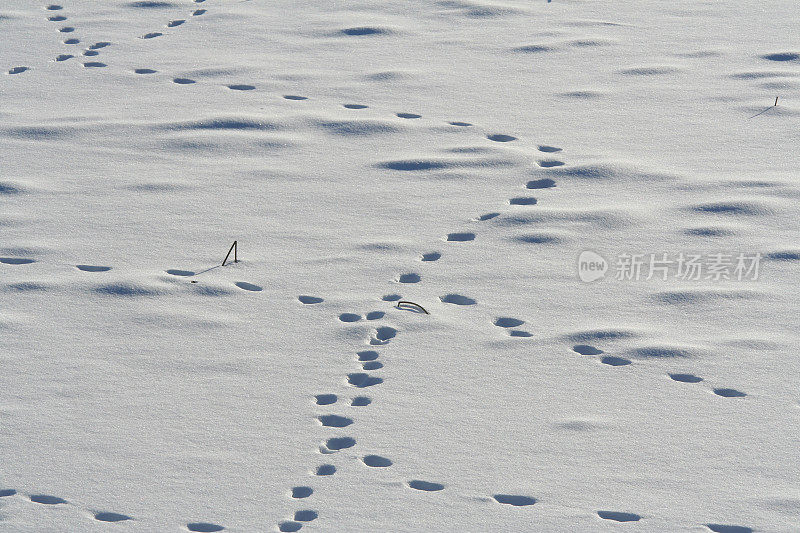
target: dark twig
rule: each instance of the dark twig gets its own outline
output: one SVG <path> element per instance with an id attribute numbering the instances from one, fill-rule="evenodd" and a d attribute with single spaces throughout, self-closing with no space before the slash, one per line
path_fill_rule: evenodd
<path id="1" fill-rule="evenodd" d="M 421 311 L 425 314 L 430 314 L 422 306 L 413 302 L 409 301 L 398 301 L 396 306 L 399 310 L 404 308 L 416 311 L 417 309 Z"/>

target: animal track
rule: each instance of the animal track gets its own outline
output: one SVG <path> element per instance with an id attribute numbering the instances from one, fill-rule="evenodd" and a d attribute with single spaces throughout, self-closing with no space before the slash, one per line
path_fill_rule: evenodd
<path id="1" fill-rule="evenodd" d="M 387 458 L 381 456 L 375 455 L 367 455 L 362 458 L 363 463 L 370 467 L 377 467 L 382 468 L 391 466 L 393 464 L 392 461 Z"/>
<path id="2" fill-rule="evenodd" d="M 331 464 L 324 464 L 317 467 L 315 471 L 315 475 L 320 476 L 329 476 L 334 475 L 336 471 L 336 467 Z"/>
<path id="3" fill-rule="evenodd" d="M 612 356 L 606 356 L 600 359 L 601 363 L 612 366 L 622 366 L 629 365 L 633 362 L 624 358 Z"/>
<path id="4" fill-rule="evenodd" d="M 425 262 L 429 262 L 436 261 L 441 258 L 441 253 L 437 252 L 430 252 L 422 255 L 421 260 Z"/>
<path id="5" fill-rule="evenodd" d="M 581 355 L 598 355 L 604 353 L 603 351 L 598 349 L 593 346 L 580 344 L 573 347 L 573 350 Z"/>
<path id="6" fill-rule="evenodd" d="M 231 85 L 228 85 L 228 88 L 232 90 L 243 91 L 247 91 L 254 90 L 256 87 L 252 85 L 242 84 L 235 84 Z"/>
<path id="7" fill-rule="evenodd" d="M 747 396 L 747 394 L 738 390 L 730 388 L 716 388 L 712 390 L 716 395 L 728 398 L 741 398 Z"/>
<path id="8" fill-rule="evenodd" d="M 597 511 L 598 516 L 603 519 L 615 521 L 620 522 L 624 522 L 639 521 L 641 518 L 641 516 L 637 514 L 624 512 L 606 511 Z"/>
<path id="9" fill-rule="evenodd" d="M 517 138 L 509 135 L 501 134 L 493 134 L 486 136 L 489 140 L 497 142 L 510 142 L 516 140 Z"/>
<path id="10" fill-rule="evenodd" d="M 167 23 L 167 27 L 171 27 L 170 28 L 179 26 L 185 23 L 185 19 L 176 19 L 178 20 L 173 20 Z"/>
<path id="11" fill-rule="evenodd" d="M 353 313 L 343 313 L 338 316 L 340 321 L 345 322 L 356 322 L 361 320 L 363 316 Z"/>
<path id="12" fill-rule="evenodd" d="M 440 297 L 440 300 L 445 303 L 448 303 L 456 305 L 474 305 L 478 302 L 476 300 L 469 297 L 457 294 L 452 293 Z"/>
<path id="13" fill-rule="evenodd" d="M 324 444 L 325 448 L 330 451 L 334 452 L 353 447 L 356 443 L 355 439 L 348 437 L 334 437 L 326 440 Z"/>
<path id="14" fill-rule="evenodd" d="M 0 257 L 0 263 L 13 265 L 17 265 L 30 264 L 36 261 L 32 259 L 22 258 L 16 258 Z"/>
<path id="15" fill-rule="evenodd" d="M 365 109 L 369 107 L 367 105 L 357 104 L 343 104 L 343 107 L 349 109 Z"/>
<path id="16" fill-rule="evenodd" d="M 367 362 L 362 363 L 362 369 L 365 370 L 375 370 L 379 369 L 383 367 L 383 364 L 377 361 L 371 361 Z"/>
<path id="17" fill-rule="evenodd" d="M 152 74 L 157 72 L 156 70 L 147 68 L 138 68 L 133 71 L 137 74 Z"/>
<path id="18" fill-rule="evenodd" d="M 553 153 L 562 151 L 562 149 L 561 148 L 545 145 L 539 145 L 538 148 L 539 151 L 549 153 Z"/>
<path id="19" fill-rule="evenodd" d="M 222 531 L 225 529 L 224 527 L 213 523 L 198 522 L 196 523 L 190 523 L 186 526 L 189 531 L 201 533 L 210 533 Z"/>
<path id="20" fill-rule="evenodd" d="M 144 34 L 141 39 L 149 39 L 156 38 L 164 35 L 160 32 L 149 32 L 151 33 Z"/>
<path id="21" fill-rule="evenodd" d="M 473 125 L 470 123 L 465 122 L 453 121 L 454 122 L 449 122 L 450 125 L 461 127 L 469 127 Z"/>
<path id="22" fill-rule="evenodd" d="M 12 496 L 17 494 L 17 491 L 14 489 L 0 489 L 0 497 L 5 497 Z"/>
<path id="23" fill-rule="evenodd" d="M 421 118 L 421 115 L 410 113 L 397 113 L 396 116 L 400 118 L 409 119 L 416 119 Z"/>
<path id="24" fill-rule="evenodd" d="M 86 62 L 82 64 L 85 66 L 83 67 L 90 68 L 100 68 L 108 66 L 104 63 L 100 62 Z"/>
<path id="25" fill-rule="evenodd" d="M 172 80 L 174 81 L 173 82 L 177 84 L 184 85 L 192 84 L 196 83 L 196 81 L 188 78 L 176 78 Z"/>
<path id="26" fill-rule="evenodd" d="M 509 205 L 519 205 L 526 206 L 533 205 L 537 204 L 537 199 L 533 197 L 517 197 L 509 199 Z"/>
<path id="27" fill-rule="evenodd" d="M 348 375 L 348 383 L 358 388 L 364 388 L 377 385 L 383 383 L 383 379 L 378 377 L 372 376 L 368 374 L 364 373 L 352 373 Z"/>
<path id="28" fill-rule="evenodd" d="M 251 283 L 245 282 L 239 281 L 241 282 L 236 282 L 233 284 L 244 290 L 258 292 L 264 290 L 259 286 Z"/>
<path id="29" fill-rule="evenodd" d="M 336 394 L 320 394 L 315 396 L 317 406 L 318 405 L 329 405 L 337 402 L 338 398 Z"/>
<path id="30" fill-rule="evenodd" d="M 8 72 L 8 74 L 13 75 L 22 73 L 30 69 L 28 68 L 30 67 L 22 66 L 12 67 Z"/>
<path id="31" fill-rule="evenodd" d="M 518 495 L 497 494 L 492 497 L 499 503 L 514 506 L 529 506 L 535 504 L 537 500 L 531 497 Z"/>
<path id="32" fill-rule="evenodd" d="M 547 178 L 535 180 L 528 181 L 525 188 L 529 189 L 542 189 L 555 187 L 556 184 L 554 180 Z"/>
<path id="33" fill-rule="evenodd" d="M 279 531 L 283 533 L 290 533 L 299 531 L 302 527 L 302 524 L 300 522 L 292 521 L 284 521 L 280 523 L 279 522 L 278 527 Z"/>
<path id="34" fill-rule="evenodd" d="M 687 383 L 697 383 L 703 381 L 703 378 L 691 374 L 677 373 L 673 373 L 668 376 L 675 381 Z"/>
<path id="35" fill-rule="evenodd" d="M 289 100 L 295 100 L 299 101 L 300 100 L 307 100 L 308 98 L 303 96 L 291 95 L 284 95 L 283 98 Z"/>
<path id="36" fill-rule="evenodd" d="M 490 213 L 487 213 L 478 217 L 477 220 L 480 221 L 484 221 L 489 220 L 495 218 L 501 214 L 499 213 L 494 212 Z"/>
<path id="37" fill-rule="evenodd" d="M 318 518 L 318 512 L 311 510 L 300 510 L 295 512 L 294 516 L 294 520 L 303 522 L 307 522 L 312 521 Z"/>
<path id="38" fill-rule="evenodd" d="M 366 314 L 366 319 L 369 320 L 378 320 L 384 317 L 385 313 L 382 311 L 373 311 Z"/>
<path id="39" fill-rule="evenodd" d="M 539 166 L 543 167 L 544 168 L 549 168 L 563 166 L 565 163 L 561 161 L 557 160 L 549 159 L 551 160 L 542 160 L 538 161 Z"/>
<path id="40" fill-rule="evenodd" d="M 186 270 L 172 269 L 168 269 L 170 270 L 166 270 L 166 273 L 176 276 L 187 277 L 196 275 L 195 274 L 195 272 Z"/>
<path id="41" fill-rule="evenodd" d="M 413 480 L 408 482 L 408 486 L 413 489 L 417 490 L 430 492 L 435 491 L 440 491 L 445 488 L 443 484 L 433 482 L 429 482 L 420 480 Z"/>
<path id="42" fill-rule="evenodd" d="M 371 399 L 365 396 L 360 396 L 353 398 L 351 402 L 351 406 L 357 407 L 366 406 L 370 404 L 371 403 Z"/>
<path id="43" fill-rule="evenodd" d="M 398 281 L 400 283 L 409 283 L 407 284 L 417 283 L 421 281 L 420 275 L 415 273 L 406 273 L 408 274 L 403 274 L 399 276 Z"/>
<path id="44" fill-rule="evenodd" d="M 82 271 L 89 272 L 105 272 L 111 270 L 111 267 L 105 266 L 80 265 L 76 265 L 76 268 Z"/>
<path id="45" fill-rule="evenodd" d="M 319 297 L 303 295 L 299 295 L 298 299 L 301 303 L 309 305 L 310 304 L 316 304 L 324 302 L 323 298 Z"/>
<path id="46" fill-rule="evenodd" d="M 126 515 L 117 513 L 109 512 L 99 512 L 94 515 L 94 518 L 99 521 L 108 522 L 118 522 L 132 519 L 131 517 Z"/>
<path id="47" fill-rule="evenodd" d="M 517 327 L 525 323 L 524 321 L 519 319 L 508 317 L 498 317 L 493 321 L 494 325 L 503 328 L 512 328 Z"/>
<path id="48" fill-rule="evenodd" d="M 375 337 L 370 340 L 370 344 L 377 345 L 382 345 L 387 343 L 396 336 L 397 330 L 391 327 L 385 326 L 376 328 Z"/>
<path id="49" fill-rule="evenodd" d="M 326 427 L 334 427 L 339 428 L 346 427 L 353 424 L 353 420 L 349 418 L 337 415 L 322 415 L 317 417 L 317 418 L 322 425 Z"/>
<path id="50" fill-rule="evenodd" d="M 365 351 L 357 352 L 358 360 L 361 361 L 372 361 L 376 360 L 379 356 L 378 352 L 371 350 Z"/>
<path id="51" fill-rule="evenodd" d="M 385 301 L 396 301 L 400 300 L 403 296 L 396 294 L 389 294 L 382 296 L 382 300 Z"/>
<path id="52" fill-rule="evenodd" d="M 308 497 L 313 494 L 313 488 L 306 486 L 296 486 L 298 487 L 293 487 L 291 493 L 291 497 L 297 499 L 303 499 Z"/>
<path id="53" fill-rule="evenodd" d="M 40 504 L 51 505 L 66 504 L 67 501 L 59 497 L 48 495 L 39 494 L 37 495 L 32 495 L 29 497 L 31 501 Z"/>
<path id="54" fill-rule="evenodd" d="M 468 232 L 462 232 L 458 233 L 451 233 L 447 235 L 446 240 L 453 242 L 462 242 L 471 241 L 475 239 L 475 234 Z"/>

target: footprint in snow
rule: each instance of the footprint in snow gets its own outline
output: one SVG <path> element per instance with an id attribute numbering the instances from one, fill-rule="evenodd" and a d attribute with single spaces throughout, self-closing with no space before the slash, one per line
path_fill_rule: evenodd
<path id="1" fill-rule="evenodd" d="M 48 495 L 38 494 L 30 495 L 29 499 L 33 502 L 41 504 L 48 505 L 66 504 L 68 502 L 66 500 L 59 497 Z"/>
<path id="2" fill-rule="evenodd" d="M 357 104 L 343 104 L 343 107 L 347 109 L 365 109 L 369 107 L 367 105 Z"/>
<path id="3" fill-rule="evenodd" d="M 421 115 L 410 113 L 396 113 L 396 116 L 400 118 L 409 119 L 416 119 L 421 118 Z"/>
<path id="4" fill-rule="evenodd" d="M 297 297 L 301 303 L 309 305 L 321 303 L 325 300 L 323 298 L 319 297 L 305 295 L 301 295 Z"/>
<path id="5" fill-rule="evenodd" d="M 370 339 L 370 345 L 382 345 L 387 344 L 390 340 L 396 336 L 397 330 L 394 328 L 386 326 L 376 328 L 374 337 Z"/>
<path id="6" fill-rule="evenodd" d="M 615 521 L 620 522 L 624 522 L 639 521 L 641 518 L 641 516 L 637 514 L 624 512 L 606 511 L 597 511 L 598 516 L 603 519 Z"/>
<path id="7" fill-rule="evenodd" d="M 715 533 L 753 533 L 754 531 L 752 528 L 744 526 L 733 525 L 715 524 L 705 524 L 709 529 Z"/>
<path id="8" fill-rule="evenodd" d="M 524 320 L 519 319 L 510 317 L 499 317 L 494 320 L 494 325 L 503 328 L 512 328 L 517 327 L 524 324 Z"/>
<path id="9" fill-rule="evenodd" d="M 278 524 L 278 531 L 285 533 L 290 533 L 299 531 L 302 527 L 302 523 L 295 521 L 284 521 Z"/>
<path id="10" fill-rule="evenodd" d="M 48 17 L 48 21 L 55 22 L 59 22 L 66 21 L 68 17 L 61 15 L 56 15 Z"/>
<path id="11" fill-rule="evenodd" d="M 76 265 L 76 268 L 82 271 L 89 272 L 105 272 L 111 270 L 111 267 L 107 266 L 80 265 Z"/>
<path id="12" fill-rule="evenodd" d="M 13 75 L 22 73 L 30 69 L 28 68 L 30 67 L 22 66 L 12 67 L 8 72 L 8 74 Z"/>
<path id="13" fill-rule="evenodd" d="M 368 455 L 361 458 L 365 465 L 372 467 L 382 468 L 391 466 L 394 463 L 389 459 L 381 456 L 375 455 Z"/>
<path id="14" fill-rule="evenodd" d="M 196 83 L 196 81 L 188 78 L 176 78 L 172 80 L 174 81 L 173 82 L 177 84 L 184 85 L 192 84 Z"/>
<path id="15" fill-rule="evenodd" d="M 313 488 L 306 486 L 298 486 L 292 488 L 291 493 L 291 497 L 297 499 L 303 499 L 309 497 L 313 494 Z"/>
<path id="16" fill-rule="evenodd" d="M 244 84 L 231 84 L 233 85 L 228 85 L 227 87 L 232 90 L 243 91 L 248 91 L 253 90 L 256 88 L 254 85 Z"/>
<path id="17" fill-rule="evenodd" d="M 556 184 L 554 180 L 547 178 L 541 179 L 528 181 L 525 188 L 530 189 L 541 189 L 552 188 L 556 186 Z"/>
<path id="18" fill-rule="evenodd" d="M 372 361 L 376 360 L 379 356 L 378 352 L 373 350 L 363 351 L 357 352 L 357 356 L 359 361 Z"/>
<path id="19" fill-rule="evenodd" d="M 475 239 L 475 234 L 470 232 L 458 232 L 454 233 L 447 234 L 446 240 L 452 242 L 464 242 L 471 241 Z"/>
<path id="20" fill-rule="evenodd" d="M 14 489 L 0 489 L 0 497 L 5 497 L 12 496 L 17 494 L 17 491 Z"/>
<path id="21" fill-rule="evenodd" d="M 329 476 L 334 475 L 336 471 L 336 467 L 331 464 L 325 464 L 318 466 L 314 472 L 314 475 L 321 476 Z"/>
<path id="22" fill-rule="evenodd" d="M 291 95 L 284 95 L 283 98 L 289 100 L 294 100 L 298 101 L 303 100 L 307 100 L 308 98 L 303 96 Z"/>
<path id="23" fill-rule="evenodd" d="M 316 404 L 319 405 L 330 405 L 336 403 L 338 399 L 337 395 L 333 394 L 319 394 L 315 396 Z"/>
<path id="24" fill-rule="evenodd" d="M 194 276 L 195 272 L 194 271 L 175 269 L 170 269 L 165 271 L 167 272 L 165 273 L 176 276 L 185 277 Z"/>
<path id="25" fill-rule="evenodd" d="M 478 302 L 474 299 L 463 295 L 452 293 L 439 297 L 442 302 L 457 305 L 474 305 Z"/>
<path id="26" fill-rule="evenodd" d="M 372 400 L 368 397 L 364 396 L 360 396 L 353 398 L 351 402 L 351 406 L 356 407 L 366 406 L 371 404 Z"/>
<path id="27" fill-rule="evenodd" d="M 614 366 L 623 366 L 632 364 L 632 361 L 624 358 L 612 356 L 606 356 L 601 359 L 600 362 L 607 365 Z"/>
<path id="28" fill-rule="evenodd" d="M 535 504 L 537 500 L 531 497 L 519 495 L 497 494 L 492 497 L 498 502 L 502 504 L 514 506 L 529 506 Z"/>
<path id="29" fill-rule="evenodd" d="M 134 70 L 134 73 L 139 74 L 153 74 L 157 72 L 156 70 L 147 68 L 138 68 Z"/>
<path id="30" fill-rule="evenodd" d="M 309 522 L 314 520 L 318 517 L 318 513 L 313 510 L 297 510 L 294 515 L 294 520 L 302 522 Z"/>
<path id="31" fill-rule="evenodd" d="M 408 486 L 413 489 L 423 491 L 429 492 L 440 491 L 445 488 L 443 484 L 438 483 L 419 480 L 413 480 L 408 482 Z"/>
<path id="32" fill-rule="evenodd" d="M 730 388 L 716 388 L 712 390 L 715 394 L 722 397 L 731 398 L 741 398 L 747 396 L 747 394 L 738 390 Z"/>
<path id="33" fill-rule="evenodd" d="M 99 512 L 94 515 L 94 518 L 99 521 L 106 522 L 119 522 L 133 519 L 131 517 L 123 514 L 111 512 Z"/>
<path id="34" fill-rule="evenodd" d="M 366 319 L 369 320 L 378 320 L 384 317 L 385 316 L 385 312 L 381 311 L 373 311 L 368 313 L 367 312 Z"/>
<path id="35" fill-rule="evenodd" d="M 171 27 L 170 28 L 179 26 L 185 23 L 185 20 L 181 19 L 176 19 L 178 20 L 173 20 L 167 23 L 167 27 Z"/>
<path id="36" fill-rule="evenodd" d="M 160 32 L 151 32 L 146 34 L 141 37 L 143 39 L 150 39 L 162 36 L 164 34 Z"/>
<path id="37" fill-rule="evenodd" d="M 430 262 L 439 260 L 441 257 L 441 253 L 437 252 L 430 252 L 422 255 L 421 260 L 421 261 L 426 262 Z"/>
<path id="38" fill-rule="evenodd" d="M 200 16 L 206 13 L 207 11 L 204 9 L 197 9 L 199 10 L 195 10 L 192 14 L 192 16 Z"/>
<path id="39" fill-rule="evenodd" d="M 211 523 L 203 522 L 198 522 L 196 523 L 190 523 L 186 526 L 189 531 L 201 533 L 210 533 L 222 531 L 225 529 L 223 526 Z"/>
<path id="40" fill-rule="evenodd" d="M 603 351 L 593 346 L 589 345 L 580 344 L 573 347 L 573 351 L 581 355 L 598 355 L 604 353 Z"/>
<path id="41" fill-rule="evenodd" d="M 353 447 L 356 443 L 355 439 L 348 437 L 334 437 L 326 440 L 324 444 L 321 446 L 321 450 L 325 450 L 324 454 L 325 453 L 332 453 L 337 452 L 341 450 Z"/>
<path id="42" fill-rule="evenodd" d="M 316 417 L 322 426 L 329 427 L 341 428 L 346 427 L 353 424 L 353 420 L 347 417 L 336 415 L 323 415 Z"/>
<path id="43" fill-rule="evenodd" d="M 372 376 L 366 373 L 360 372 L 358 373 L 352 373 L 348 374 L 348 384 L 349 384 L 358 388 L 364 388 L 374 386 L 383 383 L 383 379 L 378 377 Z"/>
<path id="44" fill-rule="evenodd" d="M 517 138 L 509 135 L 501 134 L 493 134 L 486 136 L 489 140 L 497 142 L 510 142 L 516 140 Z"/>
<path id="45" fill-rule="evenodd" d="M 238 287 L 244 290 L 258 292 L 264 290 L 260 286 L 246 282 L 240 282 L 242 281 L 238 282 L 233 283 Z"/>
<path id="46" fill-rule="evenodd" d="M 348 323 L 360 321 L 363 317 L 361 315 L 353 313 L 343 313 L 338 316 L 340 321 Z"/>
<path id="47" fill-rule="evenodd" d="M 703 378 L 696 376 L 692 374 L 682 373 L 673 373 L 668 376 L 675 381 L 679 382 L 688 383 L 697 383 L 703 381 Z"/>

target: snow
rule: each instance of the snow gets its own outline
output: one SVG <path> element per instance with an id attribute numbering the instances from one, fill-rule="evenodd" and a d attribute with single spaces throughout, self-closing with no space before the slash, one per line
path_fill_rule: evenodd
<path id="1" fill-rule="evenodd" d="M 319 2 L 196 0 L 35 3 L 10 0 L 1 6 L 0 130 L 0 531 L 540 531 L 797 531 L 800 527 L 800 420 L 797 281 L 800 258 L 797 163 L 800 69 L 796 2 L 519 1 Z M 758 279 L 616 279 L 615 262 L 625 255 L 760 255 Z M 602 280 L 581 282 L 577 259 L 588 250 L 609 263 Z M 219 265 L 235 239 L 240 262 Z"/>

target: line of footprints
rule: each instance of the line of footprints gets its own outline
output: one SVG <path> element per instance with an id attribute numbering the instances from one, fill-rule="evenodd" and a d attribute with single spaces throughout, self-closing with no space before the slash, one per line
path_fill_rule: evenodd
<path id="1" fill-rule="evenodd" d="M 62 5 L 51 4 L 44 7 L 49 14 L 47 18 L 48 21 L 61 24 L 58 28 L 58 32 L 68 36 L 62 41 L 64 45 L 73 46 L 81 44 L 81 39 L 75 36 L 76 28 L 69 24 L 67 16 Z M 88 46 L 81 54 L 85 58 L 94 58 L 100 55 L 100 50 L 111 45 L 110 41 L 99 41 Z M 147 1 L 136 1 L 128 3 L 127 7 L 145 9 L 160 7 L 161 2 Z M 82 62 L 85 68 L 106 68 L 107 64 L 96 60 L 88 59 Z M 8 74 L 15 75 L 31 70 L 29 66 L 14 66 L 7 71 Z M 172 19 L 165 24 L 165 28 L 175 28 L 186 23 L 187 19 Z M 75 53 L 63 53 L 56 56 L 55 61 L 60 62 L 66 61 L 76 57 Z M 165 35 L 162 31 L 153 31 L 142 35 L 141 39 L 151 39 Z M 208 11 L 204 9 L 195 9 L 190 14 L 195 17 L 203 15 Z M 149 69 L 136 69 L 136 73 L 143 74 L 153 73 L 156 71 Z M 207 0 L 191 0 L 196 4 L 203 3 Z"/>
<path id="2" fill-rule="evenodd" d="M 369 373 L 384 367 L 375 348 L 356 352 L 361 371 L 346 374 L 349 387 L 364 389 L 383 384 L 383 378 Z M 292 517 L 278 523 L 278 530 L 282 532 L 299 531 L 305 522 L 316 520 L 319 516 L 317 511 L 306 507 L 296 511 Z M 573 351 L 581 355 L 600 357 L 601 363 L 616 367 L 631 365 L 631 360 L 604 354 L 602 350 L 587 344 L 573 345 Z M 319 445 L 319 452 L 325 456 L 357 445 L 354 438 L 336 434 Z M 493 324 L 508 331 L 510 336 L 523 338 L 532 337 L 532 333 L 520 328 L 526 321 L 511 317 L 494 318 Z M 532 506 L 538 501 L 532 496 L 497 493 L 491 499 L 500 504 L 519 507 Z M 374 347 L 385 345 L 397 337 L 398 331 L 391 326 L 376 326 L 367 343 Z M 316 417 L 317 422 L 326 428 L 341 429 L 353 424 L 353 419 L 339 414 L 325 413 Z M 597 510 L 596 515 L 603 519 L 619 522 L 640 521 L 643 517 L 635 513 L 605 510 Z M 338 316 L 339 321 L 346 323 L 382 320 L 386 314 L 382 311 L 372 311 L 363 316 L 356 313 L 343 313 Z M 445 489 L 443 484 L 430 480 L 413 479 L 405 483 L 411 489 L 436 493 Z M 368 454 L 361 457 L 362 464 L 371 468 L 386 468 L 392 465 L 391 459 L 377 454 Z M 438 298 L 444 303 L 468 306 L 478 304 L 474 298 L 450 292 Z M 747 527 L 721 524 L 704 524 L 712 531 L 722 533 L 745 533 L 753 530 Z M 444 240 L 453 243 L 473 242 L 477 235 L 472 232 L 455 232 L 447 235 Z M 290 494 L 293 499 L 304 500 L 314 494 L 313 488 L 306 485 L 292 487 Z M 222 531 L 224 526 L 203 522 L 186 524 L 188 531 Z M 548 189 L 557 186 L 554 180 L 546 178 L 527 182 L 527 189 Z M 315 395 L 316 404 L 320 406 L 336 405 L 340 397 L 331 393 Z M 31 501 L 49 505 L 66 503 L 62 498 L 44 495 L 30 495 Z M 314 469 L 313 476 L 330 476 L 335 474 L 336 468 L 332 463 L 322 463 Z M 109 512 L 95 514 L 96 519 L 102 521 L 118 521 L 132 519 L 126 515 Z M 423 280 L 419 274 L 411 272 L 400 275 L 395 281 L 402 284 L 419 283 Z M 697 384 L 702 378 L 689 374 L 669 374 L 674 381 Z M 351 407 L 366 407 L 373 402 L 367 395 L 357 395 L 350 400 Z M 720 388 L 713 392 L 722 397 L 744 397 L 744 393 L 732 389 Z M 0 263 L 18 265 L 34 263 L 34 259 L 20 258 L 0 258 Z M 303 304 L 310 305 L 323 303 L 323 297 L 303 295 L 297 298 Z M 442 256 L 440 251 L 422 253 L 420 261 L 438 261 Z M 78 269 L 88 272 L 107 272 L 111 267 L 77 265 Z M 538 200 L 530 198 L 523 202 L 518 199 L 510 199 L 509 205 L 536 205 Z M 165 272 L 177 276 L 194 276 L 194 271 L 172 269 Z M 239 288 L 252 291 L 262 290 L 259 286 L 244 282 L 235 282 Z M 500 216 L 497 211 L 478 216 L 472 221 L 484 221 Z M 401 300 L 401 294 L 385 294 L 381 299 L 387 303 Z M 555 152 L 561 149 L 540 145 L 539 151 Z M 0 493 L 6 496 L 13 496 L 17 492 L 10 489 Z M 504 136 L 499 142 L 511 142 L 515 137 Z"/>

